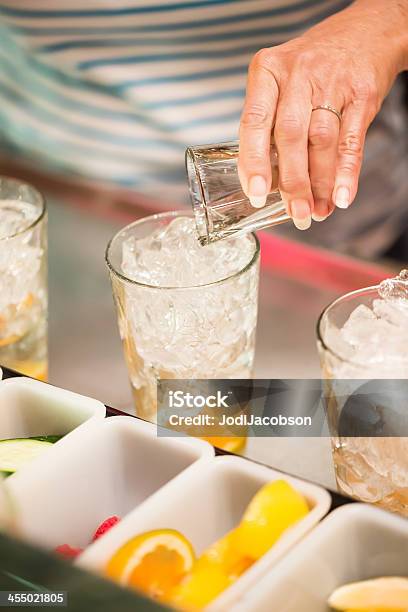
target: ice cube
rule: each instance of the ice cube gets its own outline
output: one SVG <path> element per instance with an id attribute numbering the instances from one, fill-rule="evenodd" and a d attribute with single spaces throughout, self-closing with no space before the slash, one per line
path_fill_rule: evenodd
<path id="1" fill-rule="evenodd" d="M 380 319 L 360 322 L 358 326 L 349 326 L 347 330 L 342 332 L 343 338 L 353 346 L 355 347 L 355 356 L 359 362 L 374 362 L 383 361 L 397 351 L 397 342 L 399 337 L 395 327 L 387 321 Z"/>
<path id="2" fill-rule="evenodd" d="M 362 304 L 361 304 L 353 310 L 345 324 L 343 325 L 343 329 L 346 329 L 348 327 L 352 327 L 357 326 L 360 322 L 371 321 L 376 319 L 376 317 L 372 310 L 368 307 Z"/>
<path id="3" fill-rule="evenodd" d="M 38 215 L 38 209 L 32 204 L 17 200 L 0 200 L 0 239 L 8 238 L 27 229 L 35 220 Z"/>
<path id="4" fill-rule="evenodd" d="M 407 512 L 403 502 L 404 494 L 408 487 L 408 438 L 365 437 L 350 437 L 343 440 L 341 450 L 336 456 L 337 462 L 337 476 L 341 482 L 343 489 L 350 494 L 356 496 L 364 501 L 382 503 L 390 510 L 401 512 Z"/>
<path id="5" fill-rule="evenodd" d="M 398 299 L 377 299 L 373 301 L 373 311 L 378 318 L 385 320 L 394 325 L 403 328 L 408 334 L 408 300 Z"/>
<path id="6" fill-rule="evenodd" d="M 254 245 L 252 237 L 246 235 L 236 239 L 231 239 L 202 247 L 197 238 L 194 220 L 188 217 L 180 217 L 175 219 L 165 227 L 157 230 L 149 236 L 139 239 L 131 237 L 124 243 L 122 257 L 122 270 L 130 278 L 136 281 L 160 287 L 190 287 L 212 283 L 228 277 L 234 274 L 244 267 L 251 259 L 254 253 Z"/>
<path id="7" fill-rule="evenodd" d="M 38 216 L 38 212 L 33 205 L 19 201 L 0 201 L 0 312 L 4 320 L 9 320 L 7 313 L 13 311 L 13 307 L 21 304 L 30 292 L 35 294 L 38 289 L 38 274 L 41 264 L 42 248 L 38 240 L 34 239 L 33 231 L 28 229 Z"/>
<path id="8" fill-rule="evenodd" d="M 379 284 L 378 291 L 380 297 L 385 298 L 402 298 L 408 300 L 408 270 L 404 269 L 395 277 L 386 279 Z"/>
<path id="9" fill-rule="evenodd" d="M 353 346 L 348 342 L 344 338 L 340 329 L 336 325 L 328 324 L 324 332 L 324 340 L 326 345 L 338 356 L 344 359 L 351 359 L 354 354 L 355 350 Z"/>
<path id="10" fill-rule="evenodd" d="M 342 339 L 352 346 L 357 346 L 369 340 L 376 318 L 376 317 L 372 310 L 361 303 L 351 314 L 341 330 Z"/>
<path id="11" fill-rule="evenodd" d="M 341 358 L 352 361 L 351 367 L 338 364 L 334 375 L 340 378 L 371 377 L 375 378 L 394 377 L 403 377 L 407 375 L 408 367 L 408 361 L 405 357 L 408 340 L 408 301 L 401 298 L 382 299 L 373 300 L 372 309 L 364 305 L 359 305 L 351 314 L 342 328 L 338 331 L 333 327 L 327 327 L 325 334 L 326 341 Z"/>

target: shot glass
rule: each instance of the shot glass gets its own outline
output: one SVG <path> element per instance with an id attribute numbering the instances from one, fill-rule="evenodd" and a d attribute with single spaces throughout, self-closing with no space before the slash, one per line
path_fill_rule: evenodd
<path id="1" fill-rule="evenodd" d="M 379 348 L 376 355 L 370 355 L 368 345 L 365 359 L 353 357 L 347 344 L 343 342 L 340 331 L 357 307 L 371 309 L 379 298 L 378 287 L 370 287 L 349 293 L 335 300 L 322 312 L 317 325 L 317 342 L 324 381 L 325 402 L 332 445 L 332 452 L 337 484 L 340 491 L 360 500 L 378 505 L 395 512 L 408 516 L 408 437 L 397 437 L 403 430 L 399 425 L 406 422 L 406 391 L 408 383 L 408 359 L 406 351 L 397 348 L 392 360 Z M 360 334 L 370 333 L 370 322 L 362 320 L 358 327 Z M 349 435 L 355 422 L 357 426 L 356 435 Z"/>
<path id="2" fill-rule="evenodd" d="M 272 182 L 271 190 L 267 198 L 266 205 L 260 209 L 254 208 L 242 189 L 238 173 L 238 164 L 239 142 L 228 142 L 218 144 L 194 146 L 187 148 L 185 159 L 190 193 L 199 241 L 204 245 L 231 236 L 260 230 L 290 220 L 278 188 L 278 158 L 276 146 L 273 141 L 270 148 L 270 158 Z"/>
<path id="3" fill-rule="evenodd" d="M 251 256 L 244 266 L 233 274 L 215 282 L 194 286 L 163 287 L 136 282 L 124 274 L 122 267 L 123 245 L 130 237 L 143 238 L 150 235 L 159 228 L 164 228 L 176 218 L 188 216 L 184 210 L 160 214 L 141 219 L 119 231 L 108 244 L 106 255 L 118 317 L 119 329 L 127 365 L 137 414 L 144 419 L 155 422 L 157 415 L 157 380 L 162 379 L 196 379 L 251 378 L 253 365 L 258 302 L 259 256 L 259 243 L 255 235 L 251 236 L 253 248 Z M 243 440 L 220 436 L 211 442 L 235 451 L 244 444 Z"/>
<path id="4" fill-rule="evenodd" d="M 32 186 L 12 178 L 0 177 L 0 364 L 21 372 L 29 376 L 43 380 L 47 379 L 47 218 L 45 201 L 40 193 Z"/>

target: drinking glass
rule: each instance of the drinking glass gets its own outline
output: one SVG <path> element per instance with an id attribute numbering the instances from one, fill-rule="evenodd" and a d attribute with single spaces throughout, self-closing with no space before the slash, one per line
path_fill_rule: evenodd
<path id="1" fill-rule="evenodd" d="M 34 187 L 15 179 L 0 176 L 0 364 L 16 370 L 38 379 L 45 380 L 47 376 L 47 220 L 45 201 L 41 195 Z"/>
<path id="2" fill-rule="evenodd" d="M 278 188 L 278 159 L 276 146 L 273 141 L 270 148 L 270 157 L 272 181 L 271 190 L 267 198 L 265 206 L 259 209 L 253 207 L 242 189 L 238 174 L 238 164 L 239 142 L 228 142 L 218 144 L 193 146 L 186 149 L 186 167 L 190 192 L 199 240 L 204 245 L 230 236 L 259 230 L 291 220 L 287 213 Z"/>
<path id="3" fill-rule="evenodd" d="M 317 327 L 317 341 L 324 381 L 326 409 L 331 437 L 333 458 L 337 484 L 341 491 L 360 500 L 376 504 L 389 510 L 408 515 L 408 438 L 376 435 L 370 438 L 369 431 L 376 426 L 374 419 L 364 424 L 364 418 L 366 407 L 380 409 L 383 420 L 380 424 L 383 432 L 388 428 L 395 427 L 387 403 L 396 404 L 395 390 L 400 379 L 408 379 L 408 359 L 406 351 L 401 351 L 397 359 L 389 359 L 378 354 L 378 361 L 364 360 L 358 361 L 351 359 L 343 349 L 338 336 L 338 332 L 358 306 L 372 307 L 374 300 L 379 300 L 378 287 L 369 287 L 344 295 L 329 305 L 320 316 Z M 342 411 L 347 410 L 346 402 L 354 395 L 364 399 L 360 405 L 354 404 L 355 417 L 359 420 L 359 426 L 369 428 L 366 436 L 352 436 L 342 435 L 340 428 Z M 367 403 L 362 395 L 367 380 L 374 394 L 371 398 L 380 398 L 379 403 L 371 401 L 369 393 Z"/>
<path id="4" fill-rule="evenodd" d="M 130 237 L 143 238 L 150 235 L 159 228 L 164 228 L 176 218 L 189 216 L 185 211 L 176 211 L 151 216 L 132 223 L 117 233 L 107 246 L 106 256 L 117 310 L 119 327 L 129 374 L 137 414 L 146 420 L 157 421 L 157 379 L 188 379 L 251 378 L 254 354 L 258 299 L 259 257 L 259 243 L 255 235 L 251 236 L 253 248 L 251 256 L 244 266 L 228 277 L 211 283 L 185 287 L 162 287 L 136 282 L 124 274 L 122 267 L 123 245 Z M 243 446 L 244 440 L 220 436 L 216 443 L 233 451 Z"/>

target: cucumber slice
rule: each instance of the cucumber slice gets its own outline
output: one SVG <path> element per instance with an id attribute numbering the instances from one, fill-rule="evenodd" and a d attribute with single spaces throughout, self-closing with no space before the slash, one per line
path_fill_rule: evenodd
<path id="1" fill-rule="evenodd" d="M 37 436 L 28 438 L 28 439 L 48 442 L 53 444 L 57 442 L 65 436 L 61 435 L 47 435 L 45 436 Z"/>
<path id="2" fill-rule="evenodd" d="M 54 445 L 50 442 L 28 439 L 11 439 L 0 441 L 0 472 L 6 472 L 13 473 L 37 457 L 45 451 Z"/>

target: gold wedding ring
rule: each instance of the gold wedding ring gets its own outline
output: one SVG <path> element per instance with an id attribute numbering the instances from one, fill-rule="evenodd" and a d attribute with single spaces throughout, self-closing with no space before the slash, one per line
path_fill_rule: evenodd
<path id="1" fill-rule="evenodd" d="M 340 112 L 329 104 L 325 104 L 323 105 L 319 105 L 312 108 L 312 112 L 316 110 L 326 110 L 331 112 L 336 115 L 340 122 L 341 122 L 342 118 L 342 116 Z"/>

